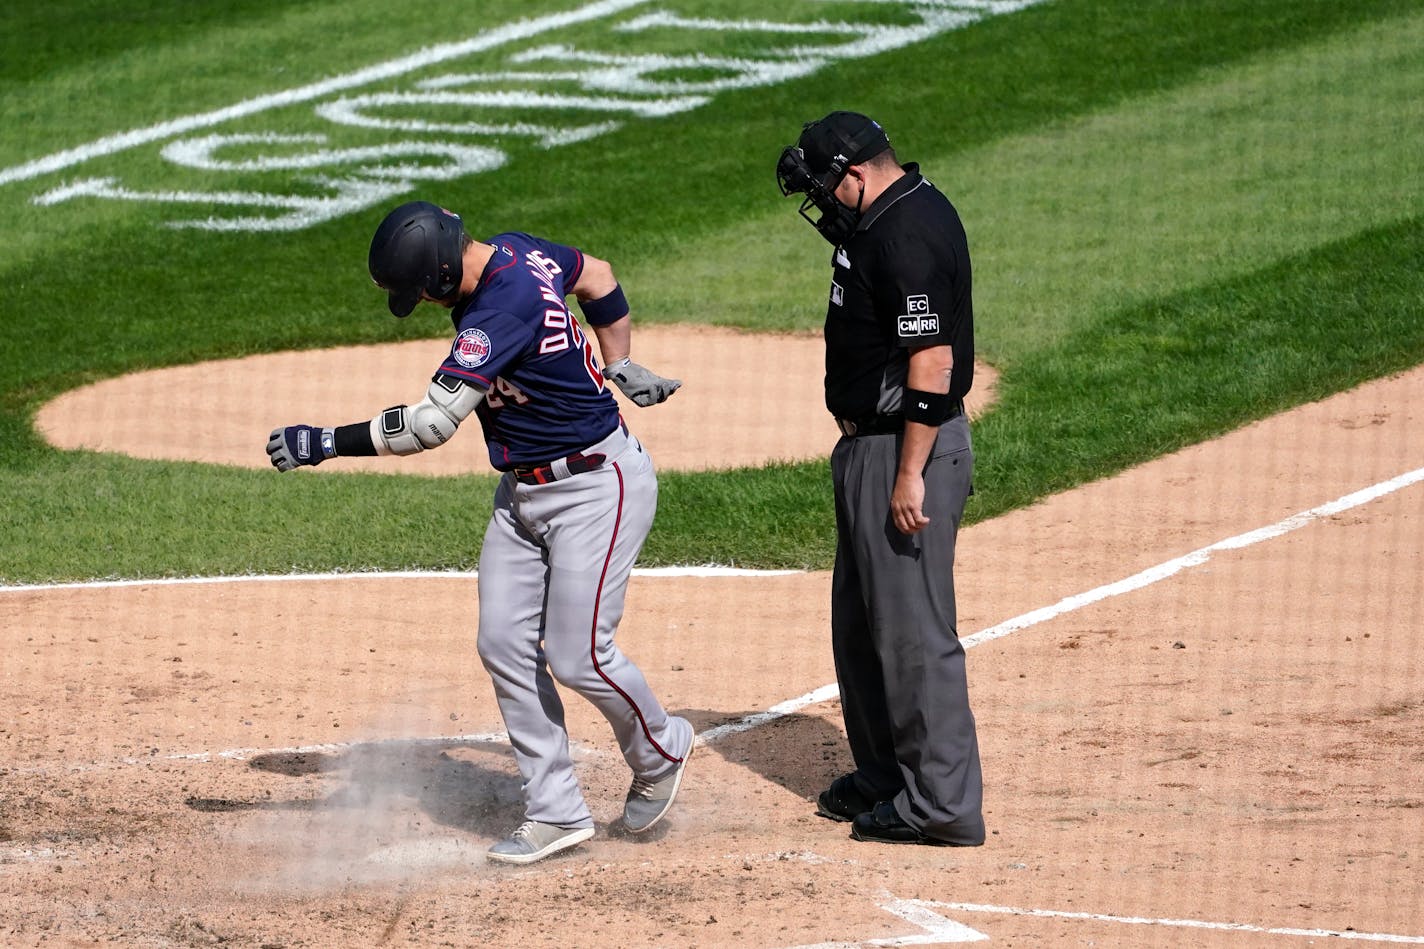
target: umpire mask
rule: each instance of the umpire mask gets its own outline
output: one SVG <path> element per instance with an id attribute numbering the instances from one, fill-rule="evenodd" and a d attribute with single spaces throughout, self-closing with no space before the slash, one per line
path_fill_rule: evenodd
<path id="1" fill-rule="evenodd" d="M 839 111 L 831 113 L 822 119 L 805 125 L 796 145 L 786 147 L 781 154 L 777 168 L 777 180 L 783 195 L 805 194 L 799 212 L 831 245 L 840 246 L 852 235 L 864 212 L 859 199 L 854 209 L 842 204 L 833 194 L 851 166 L 866 161 L 890 147 L 888 138 L 879 124 L 859 113 Z"/>

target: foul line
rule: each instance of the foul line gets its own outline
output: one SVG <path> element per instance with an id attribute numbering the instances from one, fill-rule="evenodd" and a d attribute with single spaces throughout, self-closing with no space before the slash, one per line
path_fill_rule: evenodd
<path id="1" fill-rule="evenodd" d="M 210 127 L 237 118 L 316 99 L 325 95 L 405 74 L 436 63 L 491 49 L 510 42 L 535 36 L 546 31 L 604 17 L 647 2 L 643 0 L 602 0 L 577 10 L 516 22 L 461 42 L 435 45 L 404 57 L 298 88 L 254 98 L 214 111 L 180 118 L 106 137 L 88 144 L 0 170 L 0 185 L 28 179 L 196 129 Z"/>
<path id="2" fill-rule="evenodd" d="M 1282 536 L 1323 518 L 1364 504 L 1424 480 L 1423 467 L 1286 518 L 1274 524 L 1229 538 L 1153 567 L 1125 579 L 1065 598 L 1053 605 L 1024 614 L 964 638 L 961 643 L 966 648 L 996 639 L 1018 630 L 1043 622 L 1101 600 L 1136 590 L 1207 562 L 1215 552 L 1242 548 Z"/>

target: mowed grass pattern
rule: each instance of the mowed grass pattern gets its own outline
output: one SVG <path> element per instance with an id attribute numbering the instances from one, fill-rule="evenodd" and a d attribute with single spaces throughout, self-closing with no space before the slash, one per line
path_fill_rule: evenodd
<path id="1" fill-rule="evenodd" d="M 1424 20 L 1423 13 L 1348 30 L 1321 41 L 1210 70 L 1179 88 L 961 152 L 924 155 L 911 144 L 900 149 L 949 195 L 967 224 L 974 259 L 979 348 L 996 364 L 1011 363 L 1117 310 L 1191 287 L 1227 281 L 1279 260 L 1424 212 L 1424 149 L 1416 132 L 1424 127 Z M 767 255 L 756 275 L 713 303 L 723 323 L 770 329 L 783 328 L 788 316 L 776 306 L 789 279 L 814 305 L 797 308 L 804 328 L 819 328 L 826 291 L 828 250 L 784 203 L 769 202 L 762 214 L 687 247 L 670 267 L 635 269 L 642 285 L 667 289 L 657 306 L 694 320 L 709 302 L 678 293 L 678 286 L 701 288 L 704 279 L 679 280 L 672 266 L 709 274 L 724 264 L 719 246 L 755 247 Z M 890 131 L 913 144 L 916 128 Z"/>
<path id="2" fill-rule="evenodd" d="M 1422 14 L 1361 28 L 1303 47 L 1270 54 L 1237 67 L 1212 69 L 1196 83 L 1031 136 L 1019 136 L 963 156 L 934 160 L 966 216 L 976 223 L 978 262 L 984 275 L 977 299 L 987 317 L 982 337 L 990 350 L 1008 360 L 1093 324 L 1101 315 L 1192 287 L 1222 284 L 1288 257 L 1424 213 L 1424 148 L 1417 132 L 1424 127 L 1424 20 Z"/>

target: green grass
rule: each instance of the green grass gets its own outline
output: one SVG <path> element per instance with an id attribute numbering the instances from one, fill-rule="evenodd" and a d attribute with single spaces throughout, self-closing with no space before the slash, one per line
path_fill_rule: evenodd
<path id="1" fill-rule="evenodd" d="M 977 425 L 976 520 L 1420 360 L 1422 164 L 1410 130 L 1424 126 L 1424 19 L 1413 0 L 1204 0 L 1200 3 L 1058 0 L 872 59 L 840 63 L 804 81 L 718 96 L 709 106 L 668 119 L 636 120 L 594 142 L 544 151 L 513 140 L 507 168 L 429 189 L 484 234 L 515 226 L 579 244 L 615 262 L 641 321 L 686 320 L 771 329 L 812 329 L 823 315 L 829 250 L 776 191 L 771 168 L 802 122 L 837 107 L 862 108 L 885 122 L 905 159 L 918 160 L 962 209 L 974 248 L 980 348 L 1002 368 L 1001 405 Z M 0 186 L 0 276 L 7 288 L 0 338 L 0 575 L 9 581 L 307 570 L 474 566 L 493 480 L 344 474 L 317 478 L 56 452 L 32 433 L 31 415 L 46 399 L 82 383 L 138 369 L 267 351 L 442 334 L 440 319 L 389 320 L 363 270 L 367 239 L 381 211 L 363 212 L 295 234 L 216 234 L 168 229 L 171 207 L 89 200 L 38 208 L 29 198 L 74 177 L 113 173 L 136 187 L 274 188 L 292 173 L 257 173 L 237 179 L 165 168 L 150 145 L 52 176 Z M 444 40 L 373 3 L 245 3 L 166 18 L 160 0 L 107 6 L 67 0 L 64 10 L 102 12 L 109 29 L 88 46 L 52 20 L 14 11 L 0 14 L 0 121 L 27 131 L 0 146 L 6 166 L 125 130 L 343 73 Z M 643 562 L 825 567 L 831 558 L 829 476 L 821 463 L 714 474 L 663 474 L 660 513 Z M 223 128 L 311 127 L 305 111 L 294 108 Z M 701 15 L 760 16 L 757 5 L 737 1 Z M 610 41 L 641 51 L 670 37 L 616 35 Z M 201 418 L 180 432 L 155 431 L 154 438 L 202 439 Z M 759 40 L 731 35 L 723 52 L 747 54 Z M 522 18 L 574 6 L 545 1 L 519 10 Z M 822 16 L 825 7 L 794 3 L 785 15 Z M 349 130 L 332 130 L 334 147 L 363 141 Z M 550 39 L 577 43 L 576 28 Z"/>
<path id="2" fill-rule="evenodd" d="M 405 477 L 352 474 L 337 479 L 287 475 L 274 493 L 272 471 L 222 471 L 218 477 L 194 478 L 192 465 L 138 461 L 119 457 L 71 453 L 28 474 L 6 478 L 33 506 L 7 508 L 3 524 L 6 536 L 26 539 L 24 543 L 0 547 L 0 574 L 12 579 L 69 579 L 313 571 L 343 564 L 345 569 L 416 566 L 433 568 L 471 568 L 488 515 L 493 476 L 422 479 L 421 491 L 412 493 Z M 427 539 L 438 532 L 444 551 L 432 560 Z"/>
<path id="3" fill-rule="evenodd" d="M 975 429 L 979 473 L 996 489 L 978 498 L 974 518 L 990 517 L 1038 498 L 1240 427 L 1246 423 L 1424 362 L 1424 268 L 1424 220 L 1421 216 L 1364 233 L 1222 283 L 1202 286 L 1114 313 L 1101 322 L 1023 360 L 1001 379 L 1007 399 Z"/>
<path id="4" fill-rule="evenodd" d="M 996 363 L 1009 363 L 1117 309 L 1189 286 L 1249 272 L 1272 261 L 1424 210 L 1424 148 L 1402 129 L 1424 127 L 1424 15 L 1353 29 L 1227 68 L 1212 67 L 1190 83 L 1115 107 L 944 154 L 905 150 L 953 200 L 967 223 L 976 270 L 975 291 L 979 349 Z M 787 284 L 794 285 L 798 305 L 793 326 L 813 329 L 823 317 L 828 248 L 798 219 L 787 201 L 685 246 L 676 279 L 662 261 L 634 268 L 632 284 L 654 288 L 644 303 L 658 310 L 749 328 L 775 329 L 787 326 Z M 738 292 L 707 299 L 724 263 L 719 246 L 757 246 L 761 252 L 739 265 Z"/>

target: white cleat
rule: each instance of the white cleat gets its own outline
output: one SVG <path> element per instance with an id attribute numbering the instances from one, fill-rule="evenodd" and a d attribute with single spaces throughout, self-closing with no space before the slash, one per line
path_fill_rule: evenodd
<path id="1" fill-rule="evenodd" d="M 594 835 L 594 827 L 578 827 L 568 828 L 536 821 L 525 821 L 507 838 L 493 845 L 487 852 L 487 860 L 515 864 L 526 864 L 538 861 L 589 839 Z"/>

